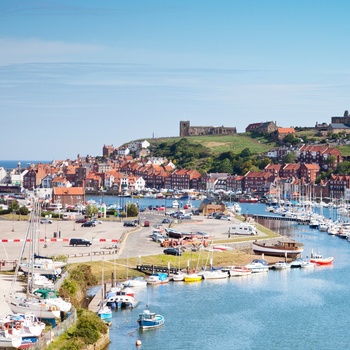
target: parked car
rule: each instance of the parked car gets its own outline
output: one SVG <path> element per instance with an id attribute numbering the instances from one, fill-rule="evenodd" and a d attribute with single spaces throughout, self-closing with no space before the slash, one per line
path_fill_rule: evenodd
<path id="1" fill-rule="evenodd" d="M 220 220 L 225 220 L 230 221 L 231 219 L 229 216 L 225 215 L 224 215 L 220 217 Z"/>
<path id="2" fill-rule="evenodd" d="M 93 243 L 92 242 L 81 238 L 73 238 L 71 239 L 70 240 L 69 245 L 73 246 L 82 245 L 89 246 Z"/>
<path id="3" fill-rule="evenodd" d="M 144 227 L 150 227 L 150 221 L 149 220 L 145 220 L 144 223 Z"/>
<path id="4" fill-rule="evenodd" d="M 162 220 L 162 223 L 165 224 L 170 224 L 171 222 L 171 220 L 167 218 L 166 218 Z"/>
<path id="5" fill-rule="evenodd" d="M 80 219 L 76 219 L 75 222 L 78 223 L 84 223 L 88 220 L 85 218 L 78 218 Z"/>
<path id="6" fill-rule="evenodd" d="M 94 219 L 91 221 L 94 222 L 96 224 L 100 224 L 104 223 L 100 220 Z"/>
<path id="7" fill-rule="evenodd" d="M 123 226 L 130 227 L 136 227 L 137 225 L 138 224 L 133 221 L 125 221 L 123 225 Z"/>
<path id="8" fill-rule="evenodd" d="M 192 210 L 192 214 L 195 215 L 200 215 L 200 211 L 198 210 Z"/>
<path id="9" fill-rule="evenodd" d="M 164 249 L 163 252 L 164 254 L 169 255 L 181 256 L 182 255 L 182 251 L 179 249 L 172 247 L 170 248 Z"/>
<path id="10" fill-rule="evenodd" d="M 185 213 L 187 214 L 183 214 L 182 219 L 192 219 L 192 213 Z"/>
<path id="11" fill-rule="evenodd" d="M 160 206 L 155 208 L 157 209 L 155 210 L 160 211 L 165 211 L 166 208 L 164 206 Z"/>
<path id="12" fill-rule="evenodd" d="M 52 224 L 52 220 L 46 219 L 41 219 L 40 222 L 42 224 Z"/>
<path id="13" fill-rule="evenodd" d="M 84 222 L 81 226 L 82 227 L 95 227 L 96 225 L 97 224 L 93 221 L 86 221 L 88 222 Z"/>

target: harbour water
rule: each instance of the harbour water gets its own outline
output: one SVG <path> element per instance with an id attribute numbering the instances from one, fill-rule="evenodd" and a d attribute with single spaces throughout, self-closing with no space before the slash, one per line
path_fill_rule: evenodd
<path id="1" fill-rule="evenodd" d="M 107 349 L 135 349 L 136 340 L 140 339 L 142 343 L 141 350 L 182 349 L 260 349 L 348 349 L 350 342 L 350 337 L 347 327 L 350 321 L 348 302 L 350 283 L 349 263 L 350 259 L 350 245 L 348 241 L 311 228 L 293 223 L 274 222 L 275 228 L 280 234 L 289 236 L 304 244 L 304 257 L 314 251 L 335 258 L 333 265 L 313 268 L 284 270 L 227 279 L 206 281 L 190 284 L 180 282 L 144 288 L 136 291 L 135 295 L 140 301 L 139 305 L 132 310 L 114 310 L 110 334 L 111 343 Z M 159 329 L 144 331 L 139 331 L 136 321 L 139 313 L 145 308 L 146 304 L 150 305 L 151 310 L 162 314 L 165 318 L 165 324 Z M 265 205 L 260 204 L 242 204 L 242 212 L 257 213 L 264 212 Z"/>

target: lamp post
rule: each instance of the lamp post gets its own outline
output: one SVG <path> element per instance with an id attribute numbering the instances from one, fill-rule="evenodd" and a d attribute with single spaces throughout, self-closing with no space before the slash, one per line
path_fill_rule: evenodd
<path id="1" fill-rule="evenodd" d="M 92 262 L 92 244 L 90 246 L 90 262 Z M 92 237 L 91 243 L 94 243 L 93 242 L 95 238 L 96 237 Z"/>
<path id="2" fill-rule="evenodd" d="M 12 220 L 13 218 L 12 223 L 12 232 L 16 231 L 15 230 L 15 229 L 14 225 L 15 227 L 14 222 L 14 211 L 12 211 Z"/>

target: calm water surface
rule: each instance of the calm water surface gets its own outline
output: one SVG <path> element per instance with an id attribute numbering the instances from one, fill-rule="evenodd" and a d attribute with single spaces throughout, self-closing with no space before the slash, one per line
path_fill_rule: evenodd
<path id="1" fill-rule="evenodd" d="M 107 349 L 134 349 L 137 338 L 142 341 L 142 350 L 181 349 L 342 349 L 348 349 L 350 345 L 350 336 L 348 330 L 350 319 L 348 303 L 350 282 L 349 269 L 350 243 L 343 239 L 319 232 L 305 226 L 277 224 L 276 230 L 285 235 L 289 235 L 305 245 L 304 256 L 310 254 L 311 250 L 318 251 L 325 256 L 333 255 L 335 259 L 333 266 L 304 269 L 292 269 L 285 271 L 271 271 L 267 273 L 215 281 L 203 281 L 199 283 L 187 284 L 181 282 L 158 286 L 147 287 L 136 291 L 136 297 L 141 301 L 134 310 L 114 311 L 110 333 L 111 343 Z M 158 330 L 138 331 L 136 319 L 148 302 L 152 310 L 165 315 L 166 323 Z M 266 207 L 259 205 L 242 205 L 244 210 L 262 212 Z"/>

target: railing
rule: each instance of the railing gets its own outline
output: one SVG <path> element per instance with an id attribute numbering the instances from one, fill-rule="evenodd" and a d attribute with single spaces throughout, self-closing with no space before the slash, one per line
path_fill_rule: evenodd
<path id="1" fill-rule="evenodd" d="M 172 267 L 169 268 L 165 266 L 147 265 L 143 265 L 143 264 L 141 265 L 137 265 L 137 270 L 140 271 L 145 272 L 145 271 L 153 273 L 157 272 L 166 273 L 175 273 L 180 269 Z"/>
<path id="2" fill-rule="evenodd" d="M 42 335 L 37 341 L 30 349 L 33 350 L 44 350 L 48 348 L 49 344 L 62 334 L 68 330 L 72 325 L 76 323 L 77 319 L 76 309 L 73 309 L 72 313 L 70 314 L 68 318 L 60 323 L 54 328 L 47 332 Z"/>

